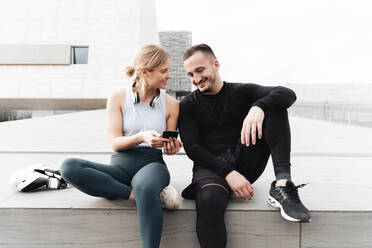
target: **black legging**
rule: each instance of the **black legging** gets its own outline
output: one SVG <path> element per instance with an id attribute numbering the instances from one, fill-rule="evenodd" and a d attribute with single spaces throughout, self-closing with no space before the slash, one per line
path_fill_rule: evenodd
<path id="1" fill-rule="evenodd" d="M 271 154 L 273 162 L 276 179 L 290 179 L 290 131 L 287 110 L 275 110 L 267 113 L 263 124 L 263 139 L 258 140 L 254 146 L 250 145 L 249 147 L 239 146 L 240 152 L 238 166 L 237 170 L 242 174 L 253 184 L 260 176 L 263 172 L 265 168 L 270 155 Z M 197 224 L 196 229 L 199 241 L 202 248 L 222 248 L 226 247 L 227 237 L 224 218 L 224 215 L 231 191 L 226 181 L 222 178 L 217 178 L 205 178 L 198 180 L 195 184 L 195 200 L 197 212 Z"/>
<path id="2" fill-rule="evenodd" d="M 258 179 L 263 172 L 267 164 L 270 154 L 273 162 L 274 172 L 277 180 L 282 179 L 290 179 L 290 166 L 291 136 L 287 110 L 272 110 L 266 113 L 262 129 L 263 139 L 257 139 L 256 145 L 251 145 L 248 147 L 241 145 L 241 149 L 238 166 L 237 170 L 241 173 L 252 183 Z"/>
<path id="3" fill-rule="evenodd" d="M 197 193 L 195 198 L 197 214 L 196 230 L 200 245 L 204 248 L 220 248 L 226 247 L 227 238 L 224 217 L 225 210 L 230 196 L 230 192 L 228 186 L 223 182 L 214 178 L 206 178 L 198 181 L 195 185 L 195 189 Z"/>

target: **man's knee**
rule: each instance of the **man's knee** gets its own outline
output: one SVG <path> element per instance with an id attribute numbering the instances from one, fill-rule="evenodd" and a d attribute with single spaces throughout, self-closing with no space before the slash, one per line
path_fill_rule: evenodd
<path id="1" fill-rule="evenodd" d="M 274 122 L 280 121 L 278 122 L 283 121 L 287 122 L 288 120 L 288 113 L 287 109 L 271 109 L 265 113 L 265 117 L 264 122 L 267 121 L 265 122 L 276 121 Z"/>
<path id="2" fill-rule="evenodd" d="M 202 218 L 207 219 L 212 219 L 219 215 L 223 215 L 230 195 L 228 190 L 225 185 L 218 183 L 207 183 L 197 188 L 196 196 L 196 202 L 198 211 L 202 217 Z"/>
<path id="3" fill-rule="evenodd" d="M 288 113 L 286 109 L 275 109 L 267 112 L 264 120 L 263 127 L 263 134 L 264 138 L 268 144 L 272 146 L 276 144 L 278 142 L 279 142 L 284 136 L 286 140 L 290 139 L 290 126 L 288 117 Z"/>

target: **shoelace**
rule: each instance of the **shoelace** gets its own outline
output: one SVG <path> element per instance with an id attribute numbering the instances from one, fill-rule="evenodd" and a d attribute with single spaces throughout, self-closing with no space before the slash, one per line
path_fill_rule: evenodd
<path id="1" fill-rule="evenodd" d="M 48 168 L 46 169 L 34 169 L 34 171 L 38 172 L 47 176 L 58 179 L 59 183 L 58 189 L 59 188 L 65 188 L 70 187 L 70 184 L 63 178 L 62 177 L 60 171 L 58 170 L 48 169 Z"/>
<path id="2" fill-rule="evenodd" d="M 288 197 L 287 198 L 291 199 L 296 202 L 298 203 L 302 202 L 301 201 L 298 194 L 298 189 L 303 187 L 307 185 L 307 183 L 305 184 L 301 184 L 293 187 L 291 184 L 291 187 L 283 187 L 284 194 Z"/>
<path id="3" fill-rule="evenodd" d="M 304 183 L 306 184 L 302 184 L 295 186 L 296 189 L 301 188 L 307 185 L 309 183 Z"/>

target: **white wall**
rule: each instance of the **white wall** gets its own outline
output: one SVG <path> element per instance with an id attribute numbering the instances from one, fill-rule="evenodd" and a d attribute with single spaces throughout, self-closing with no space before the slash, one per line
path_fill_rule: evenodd
<path id="1" fill-rule="evenodd" d="M 154 2 L 150 0 L 142 0 L 138 1 L 126 0 L 14 0 L 10 1 L 0 1 L 0 44 L 61 44 L 89 46 L 88 65 L 0 65 L 0 98 L 104 98 L 114 90 L 128 84 L 123 72 L 124 67 L 132 64 L 133 58 L 141 45 L 151 43 L 159 43 Z"/>

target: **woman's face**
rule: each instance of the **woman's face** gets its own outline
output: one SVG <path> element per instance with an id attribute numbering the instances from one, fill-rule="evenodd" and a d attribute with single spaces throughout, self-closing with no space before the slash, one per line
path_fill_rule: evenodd
<path id="1" fill-rule="evenodd" d="M 167 81 L 171 78 L 171 76 L 169 72 L 170 63 L 169 58 L 164 61 L 164 63 L 157 68 L 151 72 L 147 71 L 146 72 L 143 76 L 148 85 L 153 87 L 156 88 L 165 89 L 167 85 Z"/>

